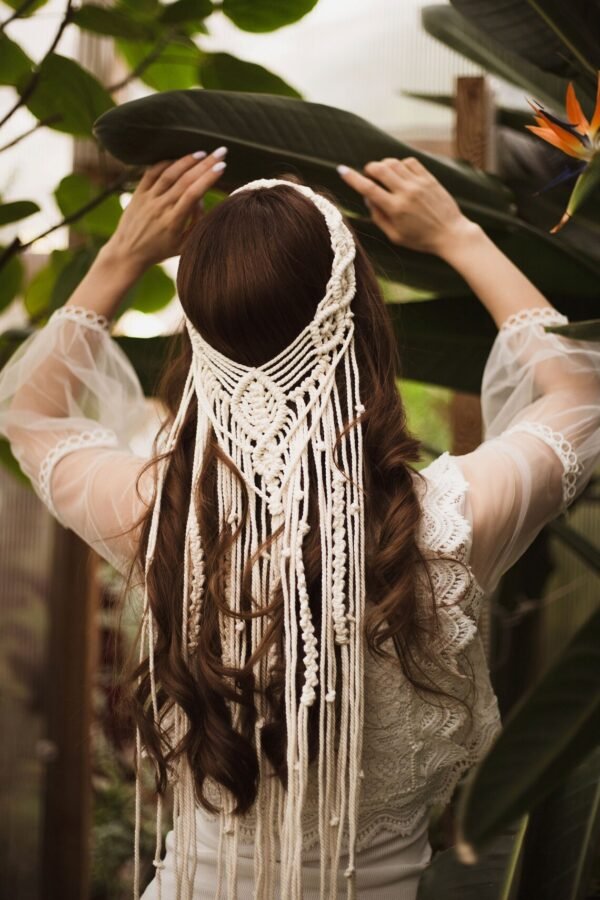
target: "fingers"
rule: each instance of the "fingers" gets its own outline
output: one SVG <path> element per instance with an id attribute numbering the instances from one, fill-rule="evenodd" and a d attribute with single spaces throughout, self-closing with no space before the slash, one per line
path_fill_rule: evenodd
<path id="1" fill-rule="evenodd" d="M 385 212 L 391 212 L 392 206 L 392 196 L 390 192 L 376 183 L 375 181 L 346 166 L 338 166 L 337 170 L 340 175 L 347 184 L 376 206 Z"/>
<path id="2" fill-rule="evenodd" d="M 155 197 L 159 196 L 167 202 L 173 202 L 173 196 L 168 194 L 175 188 L 177 189 L 182 178 L 190 180 L 196 177 L 201 167 L 206 167 L 208 159 L 212 159 L 212 164 L 223 157 L 227 152 L 226 148 L 220 147 L 209 158 L 204 151 L 197 151 L 170 162 L 159 171 L 151 186 L 152 193 Z M 159 168 L 164 164 L 158 163 Z"/>
<path id="3" fill-rule="evenodd" d="M 371 178 L 366 178 L 353 169 L 343 166 L 338 166 L 338 171 L 344 181 L 385 212 L 390 213 L 393 207 L 393 195 L 402 194 L 409 184 L 418 179 L 431 178 L 430 173 L 415 157 L 408 157 L 404 159 L 386 158 L 379 161 L 371 161 L 364 166 L 364 171 Z M 380 188 L 372 179 L 376 179 L 385 189 Z"/>
<path id="4" fill-rule="evenodd" d="M 226 148 L 221 148 L 184 174 L 173 188 L 164 195 L 166 202 L 173 201 L 172 214 L 176 220 L 181 220 L 197 211 L 198 204 L 206 192 L 218 181 L 226 167 L 226 163 L 222 159 L 226 152 Z"/>

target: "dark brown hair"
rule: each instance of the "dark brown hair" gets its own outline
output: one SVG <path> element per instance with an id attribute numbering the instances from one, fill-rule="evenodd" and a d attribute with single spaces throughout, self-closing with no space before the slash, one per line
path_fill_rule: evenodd
<path id="1" fill-rule="evenodd" d="M 198 801 L 211 811 L 216 811 L 202 790 L 208 776 L 234 793 L 238 813 L 245 813 L 255 801 L 259 777 L 254 735 L 256 712 L 253 666 L 274 641 L 278 658 L 265 694 L 270 712 L 261 733 L 264 749 L 282 782 L 286 784 L 285 665 L 282 648 L 283 610 L 281 589 L 276 591 L 270 606 L 252 612 L 251 571 L 255 556 L 240 575 L 243 617 L 270 615 L 266 639 L 240 671 L 222 664 L 217 613 L 229 604 L 224 589 L 224 565 L 238 534 L 219 521 L 216 499 L 216 465 L 219 458 L 240 477 L 211 434 L 203 457 L 197 500 L 207 573 L 199 642 L 195 656 L 186 665 L 180 653 L 184 537 L 190 489 L 197 407 L 193 398 L 171 458 L 165 480 L 159 533 L 148 585 L 150 605 L 157 624 L 155 668 L 162 714 L 179 703 L 190 723 L 181 745 L 171 746 L 162 728 L 155 725 L 149 700 L 150 683 L 147 659 L 133 671 L 133 713 L 156 769 L 159 790 L 165 789 L 169 765 L 184 752 L 194 773 Z M 182 306 L 195 327 L 214 348 L 244 365 L 262 365 L 288 346 L 313 317 L 331 272 L 332 254 L 327 226 L 318 208 L 291 186 L 237 192 L 196 222 L 187 235 L 178 270 L 177 287 Z M 420 444 L 407 430 L 405 410 L 396 386 L 399 364 L 395 337 L 372 266 L 357 240 L 355 265 L 357 290 L 353 302 L 356 348 L 365 413 L 344 428 L 363 428 L 366 517 L 366 640 L 371 653 L 397 659 L 402 673 L 418 691 L 430 697 L 445 693 L 423 669 L 423 660 L 431 661 L 430 638 L 438 624 L 427 566 L 416 543 L 421 511 L 414 485 Z M 185 331 L 164 371 L 157 393 L 172 417 L 179 406 L 191 359 L 191 343 Z M 311 503 L 304 561 L 316 635 L 320 633 L 321 547 L 316 505 Z M 311 707 L 309 751 L 312 760 L 318 750 L 318 705 Z M 149 513 L 142 524 L 138 561 L 142 570 L 150 522 Z M 225 699 L 241 704 L 240 730 L 233 729 Z M 418 577 L 429 590 L 416 592 Z M 343 391 L 343 366 L 336 377 Z M 247 504 L 247 488 L 239 478 Z"/>

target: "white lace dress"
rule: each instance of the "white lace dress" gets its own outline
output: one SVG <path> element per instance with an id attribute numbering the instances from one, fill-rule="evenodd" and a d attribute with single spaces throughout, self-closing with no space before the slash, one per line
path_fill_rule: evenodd
<path id="1" fill-rule="evenodd" d="M 544 331 L 544 324 L 568 321 L 554 309 L 542 307 L 511 316 L 499 331 L 488 358 L 481 387 L 486 440 L 473 452 L 460 456 L 444 454 L 423 470 L 425 480 L 415 479 L 423 510 L 419 541 L 428 557 L 441 557 L 430 565 L 442 624 L 437 649 L 454 670 L 444 686 L 455 696 L 469 698 L 472 720 L 458 701 L 435 705 L 420 700 L 392 662 L 365 657 L 365 722 L 362 795 L 356 860 L 358 897 L 368 900 L 415 900 L 419 876 L 431 857 L 427 828 L 431 805 L 448 801 L 461 775 L 489 748 L 500 728 L 498 707 L 490 682 L 478 626 L 482 600 L 548 522 L 566 508 L 583 489 L 600 457 L 600 343 L 575 341 Z M 136 437 L 148 425 L 149 407 L 134 369 L 111 335 L 109 321 L 80 307 L 66 306 L 55 312 L 44 328 L 24 341 L 0 374 L 0 429 L 43 502 L 65 527 L 72 529 L 121 572 L 125 572 L 139 538 L 135 529 L 122 536 L 151 500 L 157 466 L 151 466 L 141 478 L 139 495 L 134 484 L 145 459 Z M 213 900 L 218 822 L 199 808 L 196 854 L 199 861 L 196 900 Z M 316 779 L 311 779 L 304 819 L 304 897 L 317 900 L 319 863 Z M 241 825 L 239 900 L 252 900 L 253 812 L 249 813 Z M 175 898 L 170 835 L 162 878 L 164 900 Z M 157 896 L 154 882 L 146 889 L 144 900 Z M 340 898 L 346 895 L 345 879 L 340 875 Z"/>

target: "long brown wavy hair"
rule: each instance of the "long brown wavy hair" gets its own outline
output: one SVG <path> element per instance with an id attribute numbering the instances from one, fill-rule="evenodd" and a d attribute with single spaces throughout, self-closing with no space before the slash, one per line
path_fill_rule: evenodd
<path id="1" fill-rule="evenodd" d="M 236 814 L 246 813 L 256 799 L 259 771 L 253 731 L 257 717 L 253 666 L 275 641 L 278 657 L 265 692 L 270 713 L 261 733 L 263 747 L 278 777 L 286 785 L 285 660 L 282 653 L 283 603 L 280 585 L 268 606 L 257 610 L 250 591 L 252 567 L 265 545 L 240 573 L 242 618 L 268 614 L 270 621 L 263 643 L 238 671 L 222 664 L 217 612 L 229 609 L 224 586 L 224 565 L 239 534 L 220 521 L 216 499 L 216 472 L 219 459 L 238 476 L 247 510 L 247 489 L 232 461 L 220 450 L 213 431 L 204 453 L 196 500 L 205 555 L 206 580 L 199 640 L 195 656 L 186 663 L 181 654 L 184 535 L 189 502 L 197 410 L 194 397 L 169 462 L 163 492 L 160 529 L 148 582 L 149 603 L 156 622 L 155 668 L 161 724 L 154 724 L 147 659 L 131 671 L 131 708 L 148 753 L 156 765 L 157 789 L 164 792 L 170 767 L 180 753 L 186 754 L 195 780 L 198 801 L 211 812 L 217 811 L 202 790 L 207 776 L 230 790 L 237 800 Z M 284 186 L 237 192 L 197 220 L 188 232 L 179 264 L 177 286 L 182 306 L 195 327 L 214 348 L 243 365 L 259 366 L 280 353 L 312 319 L 330 276 L 333 257 L 328 230 L 320 211 L 293 187 Z M 365 412 L 343 428 L 363 428 L 366 541 L 366 595 L 365 634 L 369 652 L 396 660 L 405 678 L 424 696 L 444 695 L 422 663 L 440 661 L 431 659 L 430 639 L 438 625 L 427 565 L 416 543 L 421 511 L 415 488 L 415 463 L 420 459 L 420 442 L 409 432 L 403 404 L 395 383 L 399 372 L 397 343 L 372 266 L 356 237 L 356 292 L 353 302 L 356 350 Z M 180 403 L 193 351 L 186 330 L 176 338 L 156 391 L 169 414 L 161 430 L 167 429 Z M 303 548 L 306 577 L 316 635 L 320 634 L 321 543 L 316 504 L 309 504 L 309 532 Z M 164 722 L 175 703 L 183 709 L 190 725 L 182 741 L 173 747 Z M 318 703 L 314 703 L 309 721 L 309 758 L 314 759 L 318 750 Z M 137 562 L 143 572 L 151 511 L 142 520 Z M 240 730 L 233 729 L 226 699 L 241 704 Z M 343 391 L 343 366 L 336 377 Z M 417 590 L 418 579 L 428 590 Z"/>

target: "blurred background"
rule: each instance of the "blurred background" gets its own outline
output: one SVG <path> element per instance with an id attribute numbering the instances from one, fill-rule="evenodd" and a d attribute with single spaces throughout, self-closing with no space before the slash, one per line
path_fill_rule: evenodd
<path id="1" fill-rule="evenodd" d="M 559 112 L 568 78 L 573 78 L 590 103 L 594 92 L 571 56 L 573 39 L 556 48 L 522 12 L 533 9 L 525 0 L 504 4 L 516 17 L 494 19 L 494 3 L 427 4 L 419 0 L 328 0 L 267 3 L 138 0 L 75 6 L 60 0 L 0 4 L 0 350 L 0 365 L 24 336 L 64 303 L 115 226 L 131 194 L 111 185 L 122 167 L 92 140 L 92 122 L 111 105 L 158 91 L 193 87 L 283 94 L 353 112 L 412 150 L 470 168 L 475 190 L 480 184 L 486 229 L 574 321 L 596 317 L 600 257 L 595 209 L 551 245 L 547 233 L 560 216 L 567 195 L 563 189 L 535 196 L 563 167 L 561 154 L 538 144 L 523 128 L 531 119 L 526 97 L 547 98 Z M 130 894 L 133 827 L 132 733 L 118 714 L 118 674 L 136 627 L 128 610 L 121 616 L 119 575 L 53 520 L 20 472 L 5 442 L 0 443 L 0 897 L 21 900 L 87 898 L 117 900 Z M 465 453 L 482 439 L 478 384 L 494 330 L 471 296 L 444 270 L 383 249 L 380 242 L 372 247 L 405 355 L 399 386 L 406 398 L 411 425 L 424 442 L 423 465 L 445 450 Z M 482 626 L 494 684 L 505 714 L 543 679 L 574 635 L 597 612 L 598 530 L 596 481 L 568 515 L 546 529 L 489 600 Z M 517 838 L 505 849 L 488 897 L 566 900 L 599 896 L 594 850 L 598 829 L 597 761 Z M 176 258 L 151 271 L 129 298 L 113 332 L 131 354 L 152 403 L 152 372 L 143 369 L 144 340 L 156 355 L 164 337 L 180 327 L 180 308 L 174 288 Z M 443 810 L 433 839 L 440 852 L 452 844 Z M 482 899 L 481 884 L 446 896 Z M 137 435 L 136 452 L 149 452 L 151 433 Z M 147 877 L 153 834 L 143 834 Z M 566 850 L 561 837 L 566 814 L 571 838 Z M 354 163 L 341 144 L 339 162 Z M 586 728 L 597 725 L 586 707 Z M 538 835 L 542 817 L 548 830 Z"/>

